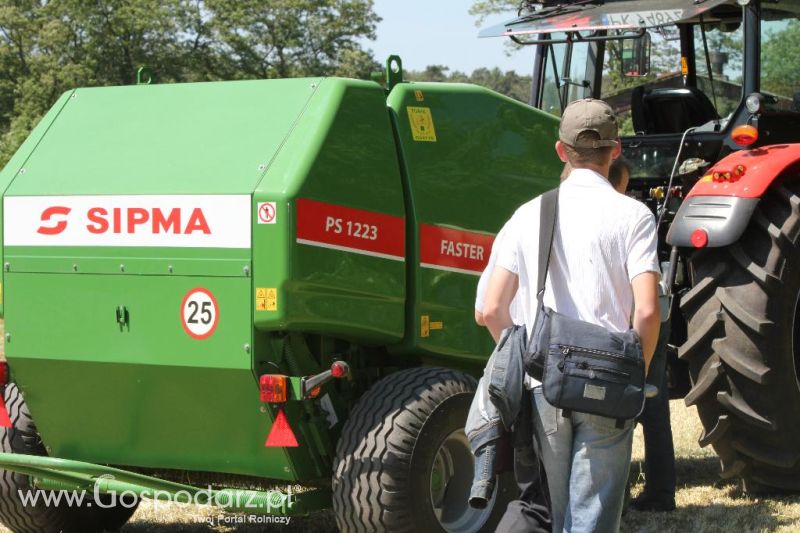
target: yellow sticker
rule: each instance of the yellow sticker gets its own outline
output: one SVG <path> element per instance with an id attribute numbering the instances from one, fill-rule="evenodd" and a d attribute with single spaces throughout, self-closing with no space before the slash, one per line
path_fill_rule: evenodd
<path id="1" fill-rule="evenodd" d="M 421 337 L 425 338 L 430 336 L 430 321 L 428 315 L 421 315 Z"/>
<path id="2" fill-rule="evenodd" d="M 430 108 L 426 107 L 416 107 L 408 106 L 407 110 L 409 118 L 413 141 L 436 142 L 437 140 L 433 120 Z"/>
<path id="3" fill-rule="evenodd" d="M 702 177 L 700 181 L 705 182 L 709 182 L 713 181 L 713 176 L 709 174 Z"/>
<path id="4" fill-rule="evenodd" d="M 439 330 L 443 329 L 443 322 L 441 321 L 432 321 L 434 322 L 430 322 L 430 329 L 433 330 Z"/>
<path id="5" fill-rule="evenodd" d="M 256 311 L 277 311 L 278 307 L 277 302 L 277 288 L 256 288 Z"/>
<path id="6" fill-rule="evenodd" d="M 424 100 L 424 96 L 422 91 L 420 90 L 415 90 L 414 92 L 416 101 L 421 102 L 425 101 Z"/>
<path id="7" fill-rule="evenodd" d="M 684 55 L 682 58 L 681 56 L 681 72 L 683 76 L 687 76 L 689 72 L 688 69 L 688 63 L 687 59 Z"/>
<path id="8" fill-rule="evenodd" d="M 275 311 L 278 309 L 277 300 L 277 288 L 267 288 L 266 305 L 266 311 Z"/>

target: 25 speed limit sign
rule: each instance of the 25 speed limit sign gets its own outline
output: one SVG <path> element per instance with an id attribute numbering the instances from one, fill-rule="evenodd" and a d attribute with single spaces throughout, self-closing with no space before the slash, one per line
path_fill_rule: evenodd
<path id="1" fill-rule="evenodd" d="M 185 296 L 181 305 L 181 319 L 183 328 L 188 335 L 196 339 L 201 340 L 205 339 L 212 335 L 217 326 L 219 319 L 219 308 L 216 299 L 210 291 L 204 288 L 199 287 L 190 290 Z"/>

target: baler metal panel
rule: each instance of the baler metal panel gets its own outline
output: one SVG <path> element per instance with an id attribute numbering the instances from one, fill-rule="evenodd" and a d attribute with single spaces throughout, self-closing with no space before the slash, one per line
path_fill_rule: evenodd
<path id="1" fill-rule="evenodd" d="M 315 79 L 289 79 L 283 80 L 200 83 L 76 89 L 25 165 L 25 174 L 17 177 L 6 195 L 172 194 L 251 193 L 314 91 Z"/>
<path id="2" fill-rule="evenodd" d="M 10 336 L 5 348 L 17 381 L 52 456 L 97 462 L 159 468 L 216 471 L 289 479 L 295 474 L 283 449 L 263 448 L 271 423 L 271 415 L 260 411 L 259 393 L 248 346 L 252 345 L 251 285 L 250 278 L 65 274 L 37 274 L 12 272 L 8 274 L 6 333 Z M 182 300 L 190 290 L 200 287 L 212 293 L 216 301 L 219 321 L 210 337 L 200 340 L 189 335 L 182 324 Z M 128 324 L 120 325 L 116 310 L 121 305 L 128 311 Z"/>
<path id="3" fill-rule="evenodd" d="M 512 198 L 532 198 L 557 185 L 563 165 L 554 151 L 558 125 L 557 118 L 481 87 L 466 84 L 404 83 L 394 87 L 387 100 L 395 122 L 409 192 L 408 215 L 413 217 L 414 233 L 409 236 L 409 263 L 411 271 L 409 294 L 413 296 L 403 350 L 480 362 L 490 355 L 493 344 L 487 331 L 474 323 L 475 290 L 479 276 L 488 261 L 494 236 L 520 205 Z"/>
<path id="4" fill-rule="evenodd" d="M 283 329 L 323 333 L 376 345 L 399 342 L 404 335 L 406 270 L 405 207 L 397 153 L 383 89 L 375 83 L 327 77 L 320 85 L 254 194 L 254 203 L 277 202 L 277 220 L 271 224 L 254 224 L 254 278 L 257 288 L 277 291 L 277 297 L 271 306 L 256 301 L 255 322 L 257 328 L 265 330 Z M 276 260 L 275 250 L 288 250 L 286 260 Z"/>
<path id="5" fill-rule="evenodd" d="M 72 90 L 63 94 L 59 99 L 40 121 L 9 161 L 0 171 L 0 190 L 5 191 L 11 183 L 20 173 L 31 154 L 48 130 L 61 111 L 69 100 Z M 3 219 L 3 209 L 2 202 L 0 202 L 0 264 L 3 260 L 4 252 L 2 247 Z M 3 285 L 2 272 L 0 272 L 0 316 L 3 316 Z"/>

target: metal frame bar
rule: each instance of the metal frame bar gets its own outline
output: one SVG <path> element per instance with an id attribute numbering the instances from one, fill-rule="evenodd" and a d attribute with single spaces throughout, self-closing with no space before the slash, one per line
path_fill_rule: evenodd
<path id="1" fill-rule="evenodd" d="M 628 32 L 621 34 L 614 35 L 598 34 L 601 32 L 594 32 L 589 36 L 584 36 L 579 32 L 566 32 L 567 37 L 563 39 L 550 39 L 546 38 L 529 40 L 525 39 L 521 39 L 515 35 L 510 35 L 509 38 L 517 44 L 522 45 L 560 44 L 578 42 L 591 42 L 598 41 L 621 40 L 634 39 L 641 38 L 646 32 L 646 28 L 642 28 L 634 32 Z"/>

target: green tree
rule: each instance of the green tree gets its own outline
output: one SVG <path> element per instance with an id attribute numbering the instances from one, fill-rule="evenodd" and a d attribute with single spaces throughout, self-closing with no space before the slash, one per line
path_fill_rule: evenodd
<path id="1" fill-rule="evenodd" d="M 171 82 L 338 74 L 365 78 L 378 67 L 370 52 L 362 49 L 358 39 L 375 37 L 375 27 L 380 18 L 373 12 L 373 0 L 276 0 L 268 3 L 255 0 L 0 0 L 0 168 L 4 164 L 46 111 L 65 90 L 81 86 L 123 85 L 134 83 L 137 68 L 143 64 L 150 67 L 157 82 Z"/>
<path id="2" fill-rule="evenodd" d="M 800 83 L 800 20 L 790 20 L 783 28 L 776 27 L 770 31 L 765 33 L 765 41 L 761 51 L 762 89 L 769 92 L 786 97 L 792 98 Z"/>
<path id="3" fill-rule="evenodd" d="M 374 39 L 376 26 L 380 19 L 373 11 L 373 0 L 276 0 L 266 3 L 261 0 L 205 0 L 204 5 L 210 19 L 208 23 L 218 55 L 226 59 L 218 66 L 226 78 L 267 78 L 330 74 L 335 71 L 344 56 L 360 49 L 357 39 L 363 37 Z"/>
<path id="4" fill-rule="evenodd" d="M 469 13 L 477 18 L 476 24 L 482 24 L 488 16 L 506 14 L 515 15 L 521 6 L 520 0 L 476 0 L 469 9 Z"/>
<path id="5" fill-rule="evenodd" d="M 497 68 L 490 69 L 484 68 L 478 68 L 469 75 L 459 71 L 449 72 L 449 68 L 443 65 L 429 65 L 422 71 L 409 71 L 405 72 L 405 78 L 412 81 L 420 81 L 469 83 L 480 85 L 505 95 L 527 103 L 529 96 L 531 81 L 531 76 L 522 76 L 513 71 L 504 72 Z"/>

